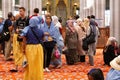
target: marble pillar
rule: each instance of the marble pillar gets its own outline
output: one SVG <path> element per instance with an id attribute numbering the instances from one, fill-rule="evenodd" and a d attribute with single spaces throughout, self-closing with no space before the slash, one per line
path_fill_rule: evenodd
<path id="1" fill-rule="evenodd" d="M 28 15 L 32 15 L 33 13 L 34 8 L 39 8 L 39 13 L 41 16 L 42 12 L 42 1 L 40 0 L 20 0 L 20 6 L 25 7 L 26 11 L 27 16 Z"/>
<path id="2" fill-rule="evenodd" d="M 94 2 L 93 13 L 92 14 L 96 16 L 96 20 L 97 19 L 99 23 L 98 23 L 100 27 L 105 27 L 105 0 L 94 0 Z"/>
<path id="3" fill-rule="evenodd" d="M 86 5 L 85 1 L 87 0 L 80 0 L 80 18 L 83 18 L 81 19 L 85 18 L 85 14 L 87 14 L 85 12 L 85 7 L 86 7 L 85 3 Z"/>
<path id="4" fill-rule="evenodd" d="M 42 1 L 40 0 L 30 0 L 30 9 L 29 7 L 30 11 L 30 15 L 33 15 L 33 12 L 34 8 L 39 8 L 39 13 L 41 16 L 42 12 Z"/>
<path id="5" fill-rule="evenodd" d="M 29 0 L 20 0 L 20 7 L 24 7 L 26 10 L 26 15 L 30 14 L 29 13 L 29 8 L 28 4 L 30 3 L 27 3 L 31 1 Z"/>
<path id="6" fill-rule="evenodd" d="M 13 2 L 14 1 L 10 0 L 5 1 L 7 0 L 2 0 L 2 17 L 6 19 L 7 18 L 8 12 L 12 12 L 12 8 Z"/>
<path id="7" fill-rule="evenodd" d="M 120 44 L 120 0 L 110 0 L 110 18 L 111 16 L 110 21 L 110 36 L 111 36 L 115 37 L 118 41 Z"/>
<path id="8" fill-rule="evenodd" d="M 66 4 L 67 12 L 67 17 L 68 19 L 71 15 L 70 12 L 71 10 L 70 9 L 71 3 L 70 5 L 70 0 L 66 1 L 68 2 L 68 4 L 64 3 Z M 65 1 L 66 0 L 64 0 L 64 1 Z"/>
<path id="9" fill-rule="evenodd" d="M 80 0 L 80 16 L 82 19 L 88 16 L 90 16 L 90 15 L 95 15 L 97 20 L 100 20 L 98 21 L 99 22 L 100 27 L 104 27 L 105 26 L 105 0 Z M 90 2 L 91 2 L 91 3 Z M 90 4 L 89 3 L 90 3 Z"/>

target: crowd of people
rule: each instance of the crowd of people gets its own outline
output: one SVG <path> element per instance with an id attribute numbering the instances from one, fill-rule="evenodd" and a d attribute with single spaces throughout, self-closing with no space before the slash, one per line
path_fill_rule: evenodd
<path id="1" fill-rule="evenodd" d="M 62 29 L 63 28 L 61 23 L 62 21 L 57 16 L 53 16 L 52 17 L 50 13 L 48 13 L 43 17 L 39 15 L 39 9 L 37 8 L 34 9 L 34 14 L 30 17 L 25 15 L 25 11 L 26 11 L 24 7 L 20 7 L 19 10 L 19 14 L 18 14 L 14 16 L 10 11 L 8 14 L 8 19 L 6 19 L 0 18 L 0 30 L 1 36 L 0 34 L 1 37 L 2 33 L 8 32 L 7 38 L 5 34 L 2 39 L 0 37 L 0 52 L 1 50 L 5 57 L 5 61 L 10 61 L 14 59 L 10 57 L 12 52 L 14 57 L 15 69 L 14 69 L 9 70 L 12 72 L 16 72 L 19 70 L 19 66 L 24 66 L 25 70 L 24 80 L 42 80 L 44 79 L 43 72 L 50 72 L 49 66 L 50 67 L 51 66 L 55 68 L 61 68 L 62 66 L 62 62 L 61 57 L 62 53 L 64 53 L 66 57 L 66 62 L 69 66 L 70 65 L 78 64 L 78 62 L 86 62 L 85 58 L 86 54 L 87 54 L 89 58 L 89 62 L 90 66 L 94 66 L 94 56 L 96 52 L 96 46 L 98 38 L 100 34 L 99 28 L 94 15 L 89 16 L 83 19 L 79 18 L 79 16 L 73 17 L 75 18 L 70 18 L 66 21 L 65 32 L 65 37 L 64 37 Z M 119 74 L 120 66 L 119 59 L 117 62 L 115 58 L 114 62 L 112 61 L 116 56 L 118 60 L 120 56 L 118 56 L 120 51 L 118 51 L 119 48 L 117 44 L 117 40 L 112 37 L 113 38 L 109 38 L 107 43 L 103 51 L 103 56 L 105 64 L 110 66 L 111 64 L 112 68 L 110 71 L 107 76 L 107 80 L 114 80 L 118 80 L 118 75 L 112 79 L 113 77 L 109 77 L 109 75 L 114 75 L 111 73 L 115 72 Z M 88 72 L 88 79 L 91 80 L 104 80 L 103 72 L 99 69 L 93 69 Z M 92 35 L 90 34 L 93 34 L 94 42 L 85 43 L 84 40 L 89 37 Z M 116 61 L 117 69 L 115 65 L 115 61 Z M 82 46 L 85 44 L 87 46 Z M 85 47 L 86 49 L 82 48 Z M 89 40 L 91 40 L 90 37 Z"/>

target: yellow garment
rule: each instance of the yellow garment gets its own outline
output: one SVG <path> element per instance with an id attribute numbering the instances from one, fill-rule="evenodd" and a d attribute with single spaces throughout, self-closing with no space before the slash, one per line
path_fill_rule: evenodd
<path id="1" fill-rule="evenodd" d="M 43 72 L 43 49 L 41 45 L 39 44 L 35 45 L 26 45 L 26 56 L 28 63 L 28 65 L 25 69 L 25 71 L 24 80 L 43 80 L 44 79 Z"/>
<path id="2" fill-rule="evenodd" d="M 13 37 L 13 54 L 15 62 L 15 65 L 22 65 L 23 58 L 23 54 L 21 44 L 21 42 L 18 42 L 17 39 L 18 34 L 14 34 Z"/>

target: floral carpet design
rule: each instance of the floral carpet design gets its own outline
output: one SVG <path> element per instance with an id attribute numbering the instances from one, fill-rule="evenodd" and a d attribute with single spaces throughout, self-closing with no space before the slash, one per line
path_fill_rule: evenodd
<path id="1" fill-rule="evenodd" d="M 88 62 L 88 58 L 86 55 L 86 62 L 84 63 L 79 63 L 75 65 L 68 65 L 66 64 L 65 55 L 62 55 L 63 66 L 59 69 L 57 69 L 51 68 L 51 72 L 47 73 L 48 72 L 44 72 L 44 80 L 88 80 L 87 76 L 87 72 L 92 68 L 101 68 L 102 72 L 103 71 L 105 78 L 108 71 L 109 71 L 110 67 L 102 65 L 104 64 L 103 62 L 103 58 L 102 51 L 101 49 L 97 49 L 96 56 L 95 54 L 94 59 L 95 64 L 94 66 L 90 66 Z M 15 67 L 14 62 L 12 61 L 6 61 L 5 62 L 4 57 L 1 53 L 0 55 L 0 80 L 23 80 L 23 74 L 24 72 L 22 68 L 20 68 L 18 72 L 13 72 L 15 73 L 10 72 L 10 69 L 14 69 Z"/>

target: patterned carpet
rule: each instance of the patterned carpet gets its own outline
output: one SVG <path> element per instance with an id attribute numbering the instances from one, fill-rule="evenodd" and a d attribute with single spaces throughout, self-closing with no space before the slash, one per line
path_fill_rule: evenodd
<path id="1" fill-rule="evenodd" d="M 94 58 L 95 62 L 95 65 L 94 66 L 90 66 L 88 63 L 88 58 L 86 55 L 86 63 L 78 63 L 80 64 L 70 66 L 66 65 L 65 57 L 63 54 L 62 57 L 63 64 L 62 68 L 58 69 L 51 69 L 51 72 L 50 73 L 46 73 L 45 71 L 44 76 L 45 77 L 44 80 L 88 80 L 87 77 L 87 72 L 92 68 L 101 68 L 104 73 L 105 77 L 107 73 L 110 68 L 111 67 L 105 66 L 103 66 L 102 50 L 101 49 L 97 49 L 97 52 Z M 0 55 L 0 80 L 23 80 L 23 71 L 21 67 L 19 70 L 19 72 L 13 73 L 12 74 L 9 70 L 14 68 L 15 66 L 13 61 L 9 62 L 11 61 L 7 61 L 7 63 L 4 59 L 4 57 L 1 53 Z"/>

